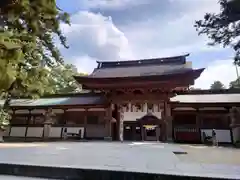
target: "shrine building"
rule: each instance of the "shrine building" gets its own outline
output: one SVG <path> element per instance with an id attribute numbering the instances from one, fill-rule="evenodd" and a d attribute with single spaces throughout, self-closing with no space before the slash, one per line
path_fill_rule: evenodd
<path id="1" fill-rule="evenodd" d="M 229 115 L 229 111 L 231 107 L 239 106 L 240 102 L 240 93 L 233 93 L 225 91 L 219 91 L 214 93 L 209 91 L 190 91 L 189 86 L 194 85 L 194 81 L 200 76 L 204 69 L 193 69 L 191 62 L 186 60 L 188 55 L 172 57 L 130 61 L 96 62 L 99 64 L 89 76 L 78 76 L 74 77 L 84 90 L 83 93 L 63 95 L 53 95 L 35 100 L 31 99 L 15 99 L 11 101 L 11 115 L 12 113 L 11 125 L 4 134 L 6 138 L 42 139 L 46 134 L 44 136 L 44 126 L 46 119 L 44 115 L 47 109 L 51 108 L 54 114 L 53 120 L 48 137 L 54 139 L 63 139 L 64 133 L 74 137 L 77 133 L 81 139 L 96 139 L 118 141 L 168 141 L 201 143 L 203 140 L 203 132 L 211 137 L 211 129 L 216 129 L 218 139 L 220 143 L 234 143 L 236 140 L 235 136 L 236 132 L 231 128 L 231 123 Z"/>

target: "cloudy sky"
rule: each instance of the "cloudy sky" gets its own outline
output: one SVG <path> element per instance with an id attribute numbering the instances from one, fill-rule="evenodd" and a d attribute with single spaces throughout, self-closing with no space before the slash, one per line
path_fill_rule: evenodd
<path id="1" fill-rule="evenodd" d="M 199 37 L 193 25 L 195 21 L 201 19 L 206 12 L 219 12 L 219 7 L 218 0 L 67 0 L 57 0 L 59 7 L 71 14 L 72 26 L 62 25 L 63 30 L 68 39 L 69 49 L 60 48 L 67 63 L 75 64 L 81 72 L 91 73 L 96 64 L 96 60 L 116 60 L 129 59 L 127 60 L 169 56 L 180 55 L 190 53 L 188 60 L 193 62 L 193 68 L 207 68 L 201 76 L 195 83 L 195 87 L 205 89 L 209 87 L 213 81 L 219 80 L 227 86 L 231 80 L 236 79 L 236 73 L 235 68 L 232 64 L 233 52 L 229 49 L 224 49 L 219 46 L 211 47 L 207 46 L 208 39 L 204 36 Z"/>

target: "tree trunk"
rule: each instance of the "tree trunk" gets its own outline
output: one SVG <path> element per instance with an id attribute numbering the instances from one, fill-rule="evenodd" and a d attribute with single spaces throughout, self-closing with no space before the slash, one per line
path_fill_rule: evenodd
<path id="1" fill-rule="evenodd" d="M 0 143 L 4 142 L 3 138 L 4 132 L 1 128 L 0 130 Z"/>

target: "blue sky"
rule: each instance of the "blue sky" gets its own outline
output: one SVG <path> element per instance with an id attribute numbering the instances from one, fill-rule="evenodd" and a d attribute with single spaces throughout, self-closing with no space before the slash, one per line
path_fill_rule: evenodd
<path id="1" fill-rule="evenodd" d="M 214 80 L 221 80 L 227 87 L 231 80 L 236 78 L 235 69 L 232 64 L 233 52 L 229 49 L 223 48 L 219 46 L 212 47 L 206 46 L 209 41 L 206 36 L 199 36 L 193 26 L 195 21 L 201 19 L 206 12 L 219 12 L 219 7 L 218 0 L 67 0 L 57 0 L 58 6 L 65 11 L 71 14 L 72 26 L 62 25 L 64 34 L 67 36 L 70 47 L 68 50 L 61 48 L 61 50 L 67 63 L 75 64 L 80 71 L 91 73 L 96 64 L 96 60 L 105 60 L 138 59 L 179 55 L 190 53 L 188 60 L 193 62 L 193 68 L 207 68 L 201 76 L 196 82 L 195 87 L 204 88 L 208 88 Z"/>

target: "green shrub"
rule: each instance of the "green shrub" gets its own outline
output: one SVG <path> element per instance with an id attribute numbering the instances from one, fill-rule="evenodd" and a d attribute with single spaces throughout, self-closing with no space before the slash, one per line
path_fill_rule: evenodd
<path id="1" fill-rule="evenodd" d="M 0 128 L 1 130 L 5 130 L 8 125 L 9 127 L 11 116 L 8 112 L 4 111 L 4 110 L 1 106 L 0 108 Z"/>

